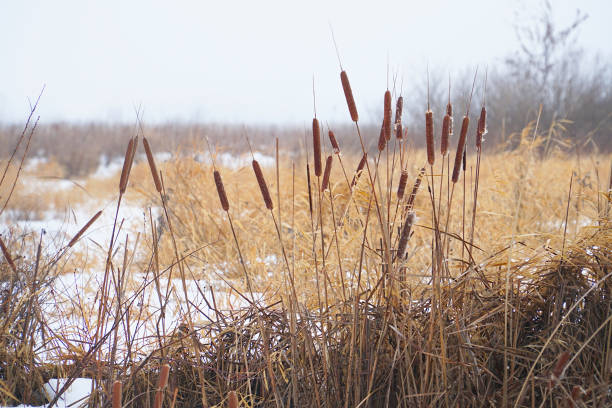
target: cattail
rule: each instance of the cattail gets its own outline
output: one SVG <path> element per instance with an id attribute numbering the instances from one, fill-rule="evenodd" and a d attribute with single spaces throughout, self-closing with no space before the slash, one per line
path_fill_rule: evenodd
<path id="1" fill-rule="evenodd" d="M 409 197 L 407 202 L 406 207 L 410 209 L 413 208 L 415 199 L 424 175 L 425 173 L 425 168 L 423 167 L 418 174 L 410 196 Z"/>
<path id="2" fill-rule="evenodd" d="M 122 404 L 122 385 L 121 381 L 116 380 L 113 384 L 112 391 L 112 408 L 121 408 Z"/>
<path id="3" fill-rule="evenodd" d="M 466 170 L 466 152 L 464 149 L 463 153 L 462 164 L 462 169 L 464 173 Z"/>
<path id="4" fill-rule="evenodd" d="M 235 391 L 230 391 L 228 395 L 228 408 L 238 408 L 239 404 L 237 395 Z"/>
<path id="5" fill-rule="evenodd" d="M 126 151 L 122 170 L 120 178 L 119 190 L 121 195 L 125 193 L 128 181 L 130 171 L 134 155 L 135 146 L 134 137 L 129 142 Z"/>
<path id="6" fill-rule="evenodd" d="M 336 139 L 335 136 L 334 132 L 331 130 L 330 129 L 328 133 L 331 145 L 332 145 L 333 151 L 335 154 L 339 154 L 340 153 L 340 149 Z"/>
<path id="7" fill-rule="evenodd" d="M 564 351 L 559 357 L 552 371 L 551 376 L 551 385 L 553 386 L 557 384 L 563 376 L 564 372 L 569 361 L 570 355 L 569 351 Z"/>
<path id="8" fill-rule="evenodd" d="M 391 127 L 392 111 L 391 104 L 392 100 L 390 91 L 388 89 L 384 95 L 384 117 L 383 122 L 385 138 L 388 142 L 391 137 Z"/>
<path id="9" fill-rule="evenodd" d="M 160 374 L 158 381 L 158 385 L 154 403 L 154 408 L 161 408 L 163 400 L 163 391 L 166 386 L 168 381 L 169 373 L 170 368 L 168 364 L 162 366 Z"/>
<path id="10" fill-rule="evenodd" d="M 383 124 L 382 124 L 379 136 L 378 147 L 379 152 L 381 152 L 385 149 L 387 142 L 387 140 L 385 134 L 385 121 L 383 118 Z"/>
<path id="11" fill-rule="evenodd" d="M 308 192 L 309 208 L 311 215 L 313 212 L 313 205 L 312 194 L 311 185 L 310 168 L 308 162 L 306 165 L 307 180 L 308 188 Z"/>
<path id="12" fill-rule="evenodd" d="M 15 264 L 4 242 L 0 236 L 0 246 L 4 256 L 7 262 L 15 274 L 17 274 L 17 269 Z"/>
<path id="13" fill-rule="evenodd" d="M 81 237 L 96 220 L 101 216 L 102 212 L 100 209 L 86 224 L 84 225 L 70 241 L 68 244 L 68 247 L 72 247 Z"/>
<path id="14" fill-rule="evenodd" d="M 443 121 L 441 141 L 441 154 L 444 158 L 448 152 L 449 134 L 451 119 L 451 118 L 447 113 L 444 117 Z"/>
<path id="15" fill-rule="evenodd" d="M 267 209 L 272 210 L 273 208 L 273 204 L 267 185 L 265 180 L 260 166 L 256 159 L 252 161 L 252 166 L 254 170 L 261 193 Z"/>
<path id="16" fill-rule="evenodd" d="M 449 135 L 452 136 L 454 132 L 453 122 L 453 110 L 452 105 L 449 100 L 449 102 L 446 108 L 446 113 L 450 118 L 449 131 Z"/>
<path id="17" fill-rule="evenodd" d="M 411 232 L 411 228 L 413 224 L 415 219 L 415 215 L 414 211 L 409 211 L 407 215 L 401 232 L 399 241 L 396 255 L 398 259 L 403 259 L 407 247 L 407 243 Z"/>
<path id="18" fill-rule="evenodd" d="M 162 191 L 162 186 L 155 162 L 148 140 L 144 136 L 143 140 L 143 144 L 147 158 L 147 159 L 156 189 L 159 193 Z"/>
<path id="19" fill-rule="evenodd" d="M 572 408 L 576 407 L 575 403 L 582 400 L 583 396 L 586 394 L 585 390 L 581 387 L 577 385 L 575 385 L 572 389 L 571 395 L 567 405 Z"/>
<path id="20" fill-rule="evenodd" d="M 395 120 L 394 121 L 395 124 L 401 124 L 402 117 L 403 103 L 403 97 L 399 96 L 396 102 Z"/>
<path id="21" fill-rule="evenodd" d="M 346 71 L 342 71 L 340 76 L 343 89 L 347 103 L 347 104 L 351 118 L 354 122 L 358 122 L 358 114 L 356 106 L 349 81 Z"/>
<path id="22" fill-rule="evenodd" d="M 466 138 L 468 128 L 469 124 L 469 116 L 464 116 L 462 123 L 462 125 L 456 153 L 453 171 L 452 176 L 452 182 L 455 183 L 458 181 L 462 158 L 463 156 Z"/>
<path id="23" fill-rule="evenodd" d="M 214 169 L 213 175 L 214 173 L 214 177 L 215 183 L 221 204 L 223 210 L 227 212 L 229 209 L 229 204 L 224 187 L 219 171 L 215 170 Z"/>
<path id="24" fill-rule="evenodd" d="M 406 170 L 402 170 L 401 174 L 398 187 L 397 194 L 398 199 L 400 200 L 403 198 L 407 182 L 408 174 Z"/>
<path id="25" fill-rule="evenodd" d="M 358 180 L 365 165 L 367 160 L 367 153 L 364 153 L 359 163 L 354 176 L 351 183 L 351 187 L 355 186 L 356 185 Z"/>
<path id="26" fill-rule="evenodd" d="M 313 139 L 314 161 L 314 169 L 316 177 L 320 177 L 322 173 L 321 149 L 320 130 L 319 123 L 317 118 L 313 118 L 312 126 L 313 134 Z"/>
<path id="27" fill-rule="evenodd" d="M 433 125 L 433 113 L 430 109 L 426 113 L 426 137 L 427 151 L 428 163 L 433 167 L 435 160 L 434 142 Z"/>
<path id="28" fill-rule="evenodd" d="M 486 109 L 483 105 L 481 112 L 478 123 L 477 130 L 476 147 L 479 152 L 480 152 L 483 139 L 483 137 L 486 133 Z"/>
<path id="29" fill-rule="evenodd" d="M 329 155 L 327 158 L 324 172 L 323 179 L 321 187 L 321 191 L 322 191 L 326 190 L 329 184 L 329 181 L 332 164 L 332 155 Z"/>
<path id="30" fill-rule="evenodd" d="M 395 125 L 396 134 L 396 138 L 398 139 L 402 139 L 403 137 L 403 132 L 402 123 L 400 122 Z"/>

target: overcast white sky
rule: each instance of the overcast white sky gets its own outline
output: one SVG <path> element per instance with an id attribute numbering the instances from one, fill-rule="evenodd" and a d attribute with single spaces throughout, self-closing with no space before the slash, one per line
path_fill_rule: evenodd
<path id="1" fill-rule="evenodd" d="M 254 123 L 303 124 L 312 118 L 312 77 L 315 76 L 319 118 L 331 121 L 349 121 L 339 81 L 339 71 L 328 24 L 333 24 L 344 67 L 349 74 L 360 112 L 381 101 L 386 86 L 387 54 L 393 72 L 400 72 L 406 85 L 415 80 L 425 80 L 425 64 L 453 73 L 478 65 L 494 64 L 517 47 L 513 29 L 515 12 L 540 3 L 528 0 L 398 1 L 306 1 L 195 1 L 109 0 L 105 1 L 65 0 L 2 1 L 0 7 L 0 122 L 22 122 L 28 114 L 28 98 L 35 98 L 44 83 L 46 87 L 39 112 L 44 123 L 60 120 L 78 121 L 103 120 L 134 122 L 134 105 L 143 105 L 145 122 L 184 121 L 219 121 Z M 570 22 L 578 7 L 590 16 L 580 29 L 580 43 L 591 52 L 599 52 L 610 60 L 612 56 L 612 0 L 552 0 L 559 24 Z"/>

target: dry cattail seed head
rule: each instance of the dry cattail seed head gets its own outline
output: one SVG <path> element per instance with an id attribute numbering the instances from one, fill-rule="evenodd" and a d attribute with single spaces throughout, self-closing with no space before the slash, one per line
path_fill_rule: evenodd
<path id="1" fill-rule="evenodd" d="M 113 383 L 112 392 L 112 408 L 121 408 L 122 406 L 122 385 L 121 381 L 116 381 Z"/>
<path id="2" fill-rule="evenodd" d="M 161 369 L 160 375 L 158 381 L 158 385 L 154 403 L 154 408 L 161 408 L 163 400 L 163 390 L 166 386 L 168 381 L 169 373 L 170 368 L 168 364 L 164 364 Z"/>
<path id="3" fill-rule="evenodd" d="M 433 166 L 435 161 L 434 139 L 433 128 L 433 113 L 430 109 L 426 113 L 426 139 L 427 151 L 428 163 Z"/>
<path id="4" fill-rule="evenodd" d="M 320 177 L 322 173 L 321 145 L 320 134 L 320 128 L 319 123 L 317 118 L 313 118 L 312 126 L 313 136 L 314 165 L 314 169 L 316 177 Z"/>
<path id="5" fill-rule="evenodd" d="M 351 118 L 355 122 L 359 121 L 358 114 L 348 77 L 346 71 L 342 71 L 340 77 L 341 75 L 341 81 L 347 104 Z"/>
<path id="6" fill-rule="evenodd" d="M 446 113 L 450 118 L 449 130 L 449 134 L 451 137 L 454 133 L 453 124 L 454 124 L 453 115 L 453 111 L 452 104 L 449 102 L 447 105 L 446 109 Z"/>
<path id="7" fill-rule="evenodd" d="M 403 198 L 407 182 L 408 174 L 406 170 L 402 170 L 400 178 L 397 192 L 397 196 L 400 200 Z"/>
<path id="8" fill-rule="evenodd" d="M 143 144 L 147 158 L 147 159 L 156 189 L 159 193 L 162 191 L 162 186 L 153 155 L 148 141 L 145 136 L 143 139 Z"/>
<path id="9" fill-rule="evenodd" d="M 391 137 L 391 127 L 392 111 L 391 104 L 392 100 L 390 91 L 388 89 L 384 95 L 384 118 L 383 122 L 385 139 L 389 141 Z"/>
<path id="10" fill-rule="evenodd" d="M 135 147 L 135 142 L 133 137 L 129 142 L 126 151 L 124 161 L 120 178 L 120 182 L 119 187 L 120 194 L 124 194 L 126 190 L 127 185 L 131 166 L 133 160 Z"/>
<path id="11" fill-rule="evenodd" d="M 230 391 L 228 395 L 228 408 L 238 408 L 239 404 L 237 395 L 235 391 Z"/>
<path id="12" fill-rule="evenodd" d="M 68 247 L 72 247 L 81 237 L 96 220 L 101 216 L 102 212 L 103 211 L 98 211 L 77 233 L 70 241 L 68 245 Z"/>
<path id="13" fill-rule="evenodd" d="M 11 256 L 9 251 L 1 237 L 0 238 L 0 246 L 4 256 L 7 262 L 15 274 L 17 274 L 17 271 L 16 266 Z"/>
<path id="14" fill-rule="evenodd" d="M 478 123 L 477 130 L 476 144 L 477 150 L 481 150 L 482 143 L 483 139 L 483 137 L 486 133 L 486 109 L 483 105 L 481 112 Z"/>
<path id="15" fill-rule="evenodd" d="M 465 148 L 463 152 L 462 165 L 462 169 L 464 173 L 466 170 L 466 153 Z"/>
<path id="16" fill-rule="evenodd" d="M 227 212 L 229 209 L 229 204 L 224 187 L 219 171 L 215 170 L 214 169 L 213 175 L 214 173 L 214 179 L 218 194 L 223 210 Z"/>
<path id="17" fill-rule="evenodd" d="M 364 153 L 364 154 L 361 159 L 355 172 L 355 174 L 351 183 L 351 187 L 355 186 L 356 185 L 358 180 L 365 165 L 367 160 L 367 153 Z"/>
<path id="18" fill-rule="evenodd" d="M 402 119 L 403 101 L 403 96 L 399 96 L 396 102 L 395 120 L 394 123 L 396 124 L 400 124 Z"/>
<path id="19" fill-rule="evenodd" d="M 312 192 L 311 185 L 310 168 L 309 163 L 307 163 L 306 166 L 307 180 L 308 188 L 308 192 L 309 208 L 311 215 L 313 211 L 313 207 Z"/>
<path id="20" fill-rule="evenodd" d="M 265 180 L 260 166 L 257 160 L 252 160 L 252 164 L 262 196 L 267 209 L 272 210 L 273 208 L 273 204 L 267 185 Z"/>
<path id="21" fill-rule="evenodd" d="M 403 137 L 403 130 L 402 123 L 400 122 L 398 123 L 396 123 L 395 128 L 396 134 L 396 138 L 398 139 L 402 139 Z"/>
<path id="22" fill-rule="evenodd" d="M 329 130 L 329 132 L 328 133 L 331 145 L 332 145 L 333 151 L 335 154 L 339 154 L 340 152 L 339 146 L 335 137 L 335 135 L 333 131 Z"/>
<path id="23" fill-rule="evenodd" d="M 406 208 L 411 209 L 414 207 L 414 202 L 420 186 L 423 177 L 425 173 L 425 169 L 423 166 L 419 172 L 416 179 L 411 193 L 408 199 L 406 206 Z"/>
<path id="24" fill-rule="evenodd" d="M 452 182 L 455 183 L 457 182 L 459 177 L 459 173 L 461 169 L 461 164 L 466 140 L 467 132 L 469 124 L 469 116 L 464 116 L 463 120 L 455 158 L 454 166 L 452 176 Z"/>
<path id="25" fill-rule="evenodd" d="M 322 191 L 326 190 L 329 185 L 330 174 L 332 166 L 332 155 L 329 155 L 326 160 L 326 163 L 321 187 L 321 191 Z"/>
<path id="26" fill-rule="evenodd" d="M 451 119 L 449 115 L 447 114 L 444 116 L 442 129 L 441 144 L 441 154 L 444 158 L 448 152 L 449 134 L 449 132 Z"/>
<path id="27" fill-rule="evenodd" d="M 564 351 L 559 357 L 552 371 L 551 376 L 551 380 L 556 383 L 562 378 L 566 367 L 569 361 L 570 355 L 569 351 Z"/>
<path id="28" fill-rule="evenodd" d="M 401 231 L 400 237 L 397 250 L 397 255 L 396 255 L 398 259 L 403 259 L 407 247 L 407 243 L 410 236 L 411 228 L 413 224 L 415 219 L 415 215 L 414 211 L 409 211 L 407 215 Z"/>

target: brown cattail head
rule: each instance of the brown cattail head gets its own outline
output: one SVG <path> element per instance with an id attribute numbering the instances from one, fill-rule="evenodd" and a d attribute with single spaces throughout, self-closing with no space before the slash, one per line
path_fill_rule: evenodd
<path id="1" fill-rule="evenodd" d="M 396 138 L 401 140 L 403 137 L 403 130 L 402 123 L 400 122 L 395 125 L 396 137 Z"/>
<path id="2" fill-rule="evenodd" d="M 385 130 L 386 124 L 384 118 L 381 126 L 378 143 L 378 148 L 379 152 L 381 152 L 385 149 L 387 142 L 387 140 L 385 134 Z"/>
<path id="3" fill-rule="evenodd" d="M 398 199 L 402 199 L 404 195 L 407 182 L 408 174 L 407 170 L 402 170 L 400 178 L 398 187 L 397 194 Z"/>
<path id="4" fill-rule="evenodd" d="M 453 170 L 452 177 L 452 182 L 455 183 L 458 181 L 459 175 L 461 168 L 462 161 L 466 139 L 469 122 L 469 116 L 464 116 L 457 148 Z"/>
<path id="5" fill-rule="evenodd" d="M 309 209 L 311 215 L 313 212 L 313 208 L 312 191 L 311 186 L 310 167 L 308 162 L 306 165 L 307 181 L 308 187 L 308 191 Z"/>
<path id="6" fill-rule="evenodd" d="M 463 152 L 462 165 L 462 169 L 464 173 L 466 170 L 466 153 L 465 148 Z"/>
<path id="7" fill-rule="evenodd" d="M 387 90 L 384 95 L 384 117 L 383 122 L 385 138 L 388 142 L 391 137 L 391 130 L 392 122 L 391 124 L 392 116 L 392 110 L 391 105 L 392 101 L 391 94 L 389 90 Z"/>
<path id="8" fill-rule="evenodd" d="M 167 384 L 169 375 L 169 370 L 170 368 L 168 364 L 164 364 L 161 369 L 160 374 L 158 381 L 158 385 L 154 403 L 153 408 L 161 408 L 163 400 L 163 391 Z"/>
<path id="9" fill-rule="evenodd" d="M 121 408 L 122 406 L 122 385 L 121 381 L 116 380 L 113 384 L 112 391 L 112 408 Z"/>
<path id="10" fill-rule="evenodd" d="M 395 120 L 394 121 L 395 124 L 401 124 L 402 119 L 403 101 L 403 96 L 399 96 L 396 102 Z"/>
<path id="11" fill-rule="evenodd" d="M 570 353 L 568 351 L 564 351 L 559 357 L 551 373 L 551 386 L 557 385 L 563 376 L 570 357 Z"/>
<path id="12" fill-rule="evenodd" d="M 476 146 L 478 151 L 480 151 L 482 145 L 483 137 L 486 133 L 486 109 L 483 105 L 481 112 L 478 123 L 477 129 Z"/>
<path id="13" fill-rule="evenodd" d="M 328 133 L 331 145 L 332 145 L 333 151 L 335 154 L 339 154 L 340 153 L 340 149 L 336 139 L 335 136 L 334 132 L 331 130 L 330 129 Z"/>
<path id="14" fill-rule="evenodd" d="M 0 246 L 3 254 L 7 262 L 15 274 L 17 274 L 17 271 L 16 266 L 11 256 L 9 251 L 1 237 L 0 238 Z"/>
<path id="15" fill-rule="evenodd" d="M 229 204 L 224 187 L 219 171 L 215 170 L 214 169 L 213 175 L 214 173 L 214 179 L 218 194 L 223 210 L 227 212 L 229 209 Z"/>
<path id="16" fill-rule="evenodd" d="M 426 139 L 427 151 L 428 163 L 433 166 L 435 161 L 434 139 L 433 128 L 433 113 L 430 109 L 426 113 Z"/>
<path id="17" fill-rule="evenodd" d="M 411 209 L 414 207 L 414 202 L 424 175 L 425 173 L 425 169 L 423 166 L 419 172 L 416 179 L 411 193 L 408 199 L 406 206 L 406 208 Z"/>
<path id="18" fill-rule="evenodd" d="M 447 113 L 444 117 L 443 121 L 441 141 L 441 154 L 444 158 L 448 152 L 449 134 L 451 119 L 451 118 Z"/>
<path id="19" fill-rule="evenodd" d="M 160 180 L 159 173 L 157 170 L 153 154 L 147 139 L 144 136 L 143 140 L 143 144 L 147 158 L 147 159 L 156 189 L 160 193 L 162 190 L 162 185 Z"/>
<path id="20" fill-rule="evenodd" d="M 411 228 L 415 220 L 415 215 L 414 211 L 409 211 L 404 222 L 400 236 L 396 255 L 399 260 L 403 259 L 407 247 L 407 243 L 410 237 L 411 233 Z"/>
<path id="21" fill-rule="evenodd" d="M 121 195 L 125 193 L 127 186 L 130 171 L 134 156 L 135 146 L 135 140 L 133 137 L 129 142 L 125 154 L 124 161 L 120 178 L 119 190 Z"/>
<path id="22" fill-rule="evenodd" d="M 367 153 L 364 153 L 359 163 L 354 176 L 351 183 L 351 187 L 355 186 L 356 185 L 358 180 L 365 165 L 367 160 Z"/>
<path id="23" fill-rule="evenodd" d="M 332 155 L 329 155 L 326 160 L 326 163 L 323 178 L 321 187 L 321 191 L 322 191 L 326 190 L 329 185 L 330 174 L 332 166 Z"/>
<path id="24" fill-rule="evenodd" d="M 351 118 L 354 122 L 358 122 L 358 114 L 356 106 L 349 81 L 346 71 L 342 71 L 340 76 L 343 89 L 347 103 L 347 104 Z"/>
<path id="25" fill-rule="evenodd" d="M 273 204 L 267 185 L 265 180 L 260 166 L 257 160 L 252 160 L 252 164 L 262 196 L 267 209 L 272 210 L 273 208 Z"/>
<path id="26" fill-rule="evenodd" d="M 234 391 L 230 391 L 228 395 L 228 408 L 238 408 L 239 404 L 238 398 L 236 392 Z"/>
<path id="27" fill-rule="evenodd" d="M 86 224 L 84 225 L 70 241 L 68 245 L 68 247 L 72 247 L 81 237 L 96 220 L 101 216 L 102 212 L 100 209 Z"/>
<path id="28" fill-rule="evenodd" d="M 313 118 L 312 126 L 313 136 L 314 165 L 314 169 L 316 177 L 320 177 L 322 173 L 321 145 L 320 132 L 320 128 L 319 123 L 317 118 Z"/>

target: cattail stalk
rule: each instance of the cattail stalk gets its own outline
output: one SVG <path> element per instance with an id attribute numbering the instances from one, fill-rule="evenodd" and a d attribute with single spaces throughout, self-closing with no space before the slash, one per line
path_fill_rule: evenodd
<path id="1" fill-rule="evenodd" d="M 152 175 L 156 190 L 161 194 L 162 189 L 162 185 L 160 180 L 159 173 L 156 166 L 153 154 L 147 139 L 143 136 L 143 144 L 147 158 L 150 170 Z"/>
<path id="2" fill-rule="evenodd" d="M 433 167 L 435 160 L 434 140 L 433 125 L 433 113 L 430 109 L 426 113 L 426 139 L 427 151 L 428 163 Z"/>
<path id="3" fill-rule="evenodd" d="M 333 158 L 332 155 L 329 155 L 326 160 L 326 163 L 321 187 L 321 191 L 325 191 L 327 188 L 329 184 L 330 175 L 331 171 Z"/>
<path id="4" fill-rule="evenodd" d="M 462 125 L 456 153 L 453 171 L 452 176 L 452 182 L 455 183 L 458 181 L 459 175 L 461 168 L 462 161 L 467 134 L 467 132 L 469 125 L 469 116 L 464 116 L 462 123 Z"/>
<path id="5" fill-rule="evenodd" d="M 346 71 L 342 70 L 340 75 L 341 81 L 347 104 L 352 121 L 357 122 L 359 118 L 356 106 L 347 74 L 346 75 Z"/>
<path id="6" fill-rule="evenodd" d="M 267 209 L 273 210 L 273 204 L 263 173 L 259 164 L 257 160 L 253 160 L 252 165 L 263 199 Z"/>
<path id="7" fill-rule="evenodd" d="M 164 390 L 167 384 L 169 375 L 170 365 L 166 364 L 162 366 L 158 382 L 157 390 L 154 403 L 154 408 L 162 408 Z"/>
<path id="8" fill-rule="evenodd" d="M 70 241 L 68 244 L 68 247 L 72 247 L 81 237 L 96 220 L 101 216 L 102 212 L 100 209 L 86 224 L 84 225 Z"/>
<path id="9" fill-rule="evenodd" d="M 314 165 L 314 169 L 316 177 L 320 177 L 322 173 L 322 168 L 321 147 L 320 128 L 319 123 L 317 118 L 313 118 L 312 126 L 313 136 Z"/>
<path id="10" fill-rule="evenodd" d="M 112 408 L 121 408 L 122 406 L 122 382 L 117 380 L 113 383 L 112 392 Z"/>
<path id="11" fill-rule="evenodd" d="M 217 190 L 221 205 L 223 209 L 226 213 L 229 209 L 229 203 L 220 174 L 218 170 L 214 170 L 213 175 L 214 173 L 214 179 Z"/>

